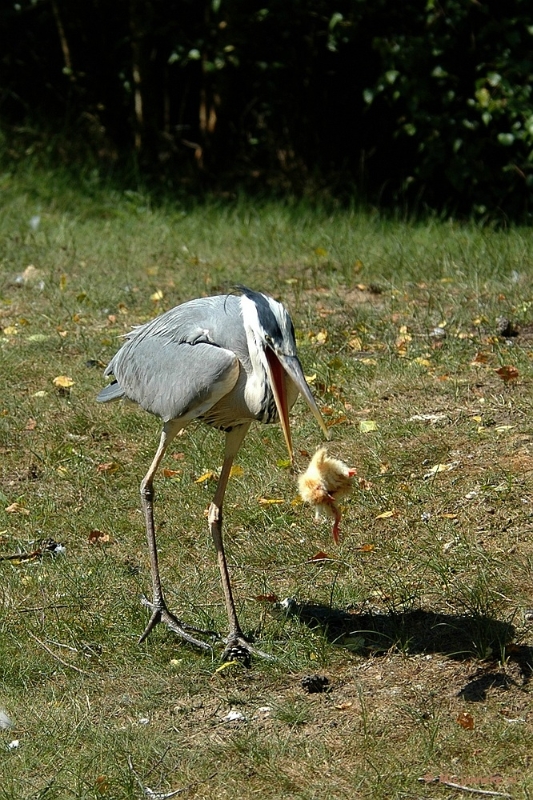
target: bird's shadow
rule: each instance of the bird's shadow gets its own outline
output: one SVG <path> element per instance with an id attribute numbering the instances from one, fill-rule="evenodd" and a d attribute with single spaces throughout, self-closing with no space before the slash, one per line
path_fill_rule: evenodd
<path id="1" fill-rule="evenodd" d="M 383 654 L 395 649 L 408 655 L 438 653 L 455 660 L 479 659 L 486 662 L 487 668 L 480 668 L 459 693 L 465 700 L 478 701 L 485 699 L 488 690 L 492 688 L 508 688 L 516 683 L 506 672 L 493 665 L 504 657 L 518 666 L 522 687 L 529 682 L 533 673 L 533 647 L 513 643 L 515 632 L 513 624 L 484 615 L 450 614 L 421 609 L 401 612 L 362 612 L 344 610 L 318 604 L 303 603 L 290 599 L 283 603 L 284 613 L 299 620 L 313 629 L 320 629 L 330 642 L 364 656 Z"/>

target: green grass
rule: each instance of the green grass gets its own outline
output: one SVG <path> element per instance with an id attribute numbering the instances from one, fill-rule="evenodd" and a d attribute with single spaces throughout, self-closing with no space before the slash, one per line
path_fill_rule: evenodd
<path id="1" fill-rule="evenodd" d="M 48 537 L 66 545 L 65 556 L 0 562 L 0 704 L 15 726 L 0 733 L 0 800 L 39 798 L 142 798 L 146 788 L 201 798 L 401 798 L 457 796 L 450 787 L 418 781 L 429 774 L 460 784 L 532 798 L 530 686 L 531 651 L 532 483 L 533 235 L 529 229 L 498 231 L 459 223 L 394 221 L 364 212 L 316 210 L 304 205 L 232 201 L 190 205 L 153 205 L 149 197 L 86 185 L 84 191 L 52 175 L 2 176 L 3 207 L 0 216 L 0 450 L 1 456 L 0 553 L 29 552 Z M 231 479 L 226 500 L 224 533 L 242 627 L 277 660 L 219 670 L 220 645 L 211 657 L 191 651 L 160 627 L 141 646 L 137 645 L 147 617 L 138 599 L 151 585 L 137 488 L 158 444 L 159 422 L 130 405 L 97 406 L 102 370 L 131 326 L 194 296 L 226 290 L 238 282 L 269 291 L 287 303 L 295 322 L 302 361 L 332 432 L 331 452 L 357 467 L 361 484 L 345 504 L 340 546 L 333 545 L 329 523 L 315 524 L 311 510 L 296 503 L 296 480 L 281 464 L 286 455 L 278 426 L 252 428 L 238 457 L 244 475 Z M 163 466 L 179 472 L 156 481 L 156 516 L 162 576 L 170 607 L 188 621 L 225 632 L 226 623 L 219 578 L 205 517 L 214 482 L 195 483 L 199 476 L 222 465 L 222 436 L 206 428 L 192 426 L 171 448 Z M 291 415 L 299 470 L 322 439 L 315 423 L 299 402 Z M 300 681 L 314 672 L 329 677 L 329 692 L 308 695 Z M 498 337 L 497 320 L 503 315 L 520 328 L 518 337 Z M 285 613 L 260 595 L 296 598 L 292 613 Z M 512 365 L 519 377 L 505 383 L 495 369 Z M 461 713 L 471 714 L 475 728 L 466 730 L 457 721 Z M 74 381 L 62 391 L 52 381 L 63 374 Z M 100 530 L 110 540 L 90 545 L 93 530 Z M 231 709 L 244 715 L 241 721 L 224 720 Z M 262 505 L 259 498 L 283 500 L 282 504 Z M 331 557 L 325 561 L 311 560 L 321 550 Z"/>

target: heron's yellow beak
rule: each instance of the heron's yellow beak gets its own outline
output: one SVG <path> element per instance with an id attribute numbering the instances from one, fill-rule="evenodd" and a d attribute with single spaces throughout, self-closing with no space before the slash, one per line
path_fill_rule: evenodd
<path id="1" fill-rule="evenodd" d="M 270 369 L 271 384 L 279 417 L 291 462 L 293 461 L 293 453 L 287 400 L 285 379 L 287 375 L 293 382 L 306 401 L 309 407 L 327 438 L 329 439 L 329 432 L 307 383 L 299 359 L 295 356 L 277 355 L 268 347 L 266 351 L 268 364 Z"/>

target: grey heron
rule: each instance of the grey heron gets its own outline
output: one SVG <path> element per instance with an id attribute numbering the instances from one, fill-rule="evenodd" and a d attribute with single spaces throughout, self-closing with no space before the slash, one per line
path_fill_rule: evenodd
<path id="1" fill-rule="evenodd" d="M 229 624 L 229 633 L 223 658 L 248 661 L 254 650 L 243 634 L 237 616 L 223 544 L 222 529 L 222 506 L 232 464 L 253 419 L 263 423 L 280 422 L 291 461 L 293 454 L 288 413 L 301 393 L 327 438 L 327 429 L 305 378 L 297 353 L 293 323 L 285 307 L 268 295 L 239 286 L 240 293 L 193 299 L 172 309 L 126 334 L 126 341 L 107 366 L 104 375 L 113 375 L 114 380 L 98 394 L 97 401 L 104 402 L 126 398 L 162 419 L 163 425 L 159 446 L 140 488 L 150 559 L 153 598 L 151 602 L 143 597 L 143 604 L 151 609 L 151 617 L 139 641 L 143 641 L 160 621 L 186 641 L 202 649 L 210 649 L 210 645 L 192 634 L 203 632 L 183 622 L 168 610 L 161 585 L 153 515 L 155 474 L 167 448 L 179 431 L 195 420 L 200 420 L 226 433 L 223 464 L 208 515 L 209 528 L 216 550 Z"/>

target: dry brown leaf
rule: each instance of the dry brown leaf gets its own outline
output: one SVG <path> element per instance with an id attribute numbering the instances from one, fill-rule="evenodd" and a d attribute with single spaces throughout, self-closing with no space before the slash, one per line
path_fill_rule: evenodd
<path id="1" fill-rule="evenodd" d="M 37 426 L 37 421 L 33 418 L 29 418 L 26 424 L 25 429 L 27 431 L 31 431 L 35 430 Z"/>
<path id="2" fill-rule="evenodd" d="M 331 560 L 331 558 L 328 554 L 323 551 L 320 551 L 308 559 L 308 562 L 313 562 L 327 560 Z"/>
<path id="3" fill-rule="evenodd" d="M 109 535 L 97 529 L 94 529 L 89 532 L 88 541 L 90 545 L 110 543 L 111 539 Z"/>
<path id="4" fill-rule="evenodd" d="M 344 415 L 340 415 L 342 416 L 339 416 L 334 419 L 328 420 L 326 423 L 326 427 L 329 428 L 334 426 L 343 424 L 347 421 L 347 417 Z"/>
<path id="5" fill-rule="evenodd" d="M 465 712 L 461 712 L 458 716 L 456 721 L 460 726 L 466 730 L 474 730 L 474 719 L 471 714 Z"/>
<path id="6" fill-rule="evenodd" d="M 162 476 L 166 478 L 173 478 L 181 474 L 182 470 L 175 470 L 167 468 L 163 468 L 161 472 Z"/>
<path id="7" fill-rule="evenodd" d="M 489 354 L 481 352 L 477 352 L 475 356 L 471 362 L 472 365 L 485 364 L 489 361 Z"/>
<path id="8" fill-rule="evenodd" d="M 254 597 L 255 600 L 259 602 L 264 602 L 275 603 L 279 602 L 279 596 L 274 593 L 269 594 L 261 594 Z"/>
<path id="9" fill-rule="evenodd" d="M 19 502 L 15 502 L 5 508 L 5 512 L 10 513 L 16 513 L 24 515 L 29 515 L 30 511 L 22 506 Z"/>
<path id="10" fill-rule="evenodd" d="M 110 784 L 108 779 L 105 775 L 101 775 L 96 778 L 95 785 L 96 783 L 96 789 L 99 794 L 107 794 L 110 789 Z"/>
<path id="11" fill-rule="evenodd" d="M 114 473 L 120 468 L 120 464 L 115 461 L 110 462 L 102 463 L 97 466 L 97 471 L 101 473 L 107 472 L 110 473 Z"/>
<path id="12" fill-rule="evenodd" d="M 368 543 L 359 546 L 355 548 L 357 551 L 364 552 L 370 552 L 374 550 L 376 545 Z"/>
<path id="13" fill-rule="evenodd" d="M 511 365 L 507 365 L 501 367 L 495 371 L 499 376 L 505 383 L 517 379 L 519 375 L 519 372 L 517 368 Z"/>

